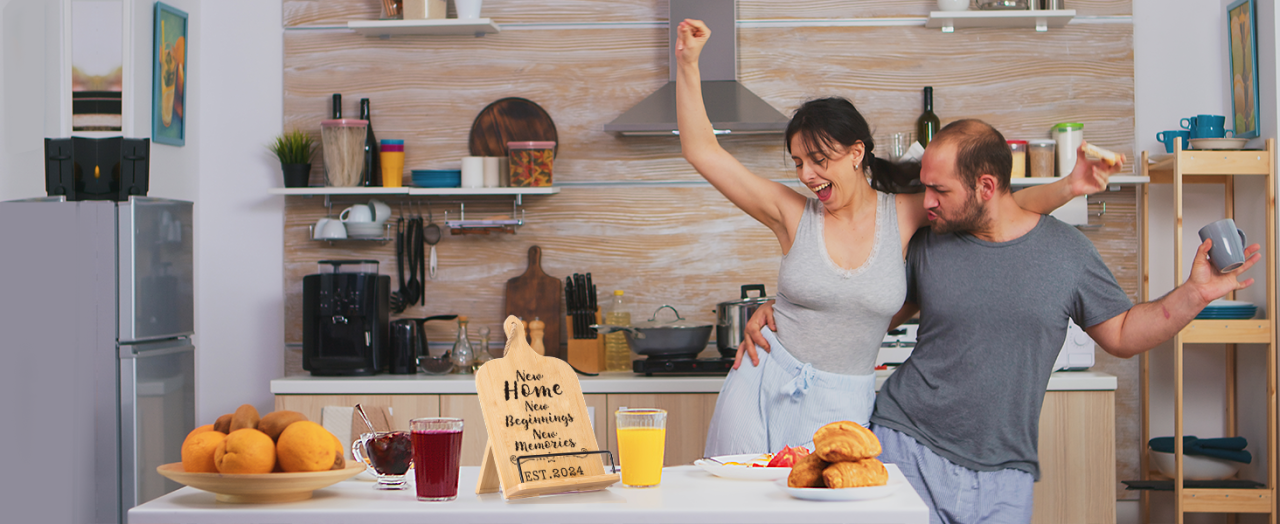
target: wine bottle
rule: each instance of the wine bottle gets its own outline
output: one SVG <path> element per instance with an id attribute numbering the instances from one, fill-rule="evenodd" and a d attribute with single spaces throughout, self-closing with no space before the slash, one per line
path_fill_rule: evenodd
<path id="1" fill-rule="evenodd" d="M 364 168 L 365 174 L 363 178 L 365 186 L 382 187 L 380 159 L 380 149 L 379 144 L 375 136 L 371 120 L 370 103 L 368 98 L 362 98 L 360 102 L 359 119 L 368 121 L 364 152 Z"/>
<path id="2" fill-rule="evenodd" d="M 332 95 L 332 119 L 341 119 L 342 117 L 341 94 L 336 93 Z"/>
<path id="3" fill-rule="evenodd" d="M 933 111 L 933 87 L 924 87 L 924 111 L 918 118 L 916 124 L 916 130 L 917 140 L 923 147 L 927 147 L 934 135 L 940 129 L 940 123 L 938 117 Z"/>

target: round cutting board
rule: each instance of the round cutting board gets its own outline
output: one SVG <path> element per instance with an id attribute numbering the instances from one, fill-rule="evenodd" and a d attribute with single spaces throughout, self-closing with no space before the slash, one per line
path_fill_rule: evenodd
<path id="1" fill-rule="evenodd" d="M 548 113 L 536 103 L 523 98 L 512 97 L 498 100 L 485 107 L 477 116 L 470 131 L 469 146 L 471 156 L 508 156 L 506 142 L 519 141 L 556 141 L 558 151 L 558 137 L 555 125 Z"/>

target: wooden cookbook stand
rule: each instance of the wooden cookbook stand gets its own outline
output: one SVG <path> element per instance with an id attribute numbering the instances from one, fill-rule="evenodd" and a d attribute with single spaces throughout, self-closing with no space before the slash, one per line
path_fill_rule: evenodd
<path id="1" fill-rule="evenodd" d="M 606 471 L 599 446 L 596 440 L 580 385 L 571 366 L 560 359 L 538 355 L 526 341 L 522 322 L 514 316 L 509 316 L 503 324 L 507 339 L 505 357 L 489 361 L 477 371 L 476 386 L 488 435 L 480 476 L 476 489 L 476 494 L 491 493 L 501 489 L 504 499 L 515 499 L 558 493 L 601 490 L 619 481 L 619 475 Z"/>

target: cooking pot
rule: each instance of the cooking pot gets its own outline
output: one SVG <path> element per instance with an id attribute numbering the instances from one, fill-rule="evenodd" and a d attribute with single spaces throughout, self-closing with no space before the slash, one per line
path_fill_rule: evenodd
<path id="1" fill-rule="evenodd" d="M 456 319 L 458 315 L 439 315 L 423 318 L 403 318 L 390 322 L 390 341 L 389 374 L 416 374 L 420 364 L 424 364 L 423 371 L 430 374 L 436 374 L 449 371 L 433 371 L 440 366 L 430 362 L 421 362 L 425 360 L 441 360 L 445 363 L 450 363 L 447 352 L 441 359 L 431 358 L 427 350 L 428 344 L 422 324 L 428 321 L 437 320 L 451 320 Z"/>
<path id="2" fill-rule="evenodd" d="M 766 296 L 765 286 L 761 284 L 741 285 L 741 296 L 740 300 L 717 303 L 716 314 L 716 345 L 721 354 L 726 357 L 735 355 L 738 346 L 744 338 L 744 326 L 759 306 L 774 298 Z M 754 290 L 760 293 L 754 297 L 749 297 L 749 292 Z"/>
<path id="3" fill-rule="evenodd" d="M 627 342 L 633 352 L 637 354 L 659 358 L 693 358 L 706 348 L 714 325 L 683 319 L 675 308 L 669 305 L 663 305 L 658 308 L 649 320 L 635 323 L 631 326 L 603 325 L 594 325 L 589 327 L 597 328 L 602 333 L 610 333 L 616 331 L 624 331 Z M 671 309 L 676 316 L 676 320 L 657 320 L 658 313 L 663 309 Z"/>

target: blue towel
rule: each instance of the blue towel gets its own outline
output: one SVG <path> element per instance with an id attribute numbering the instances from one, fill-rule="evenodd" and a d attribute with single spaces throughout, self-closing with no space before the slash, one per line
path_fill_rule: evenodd
<path id="1" fill-rule="evenodd" d="M 1207 456 L 1247 464 L 1251 463 L 1252 457 L 1250 453 L 1244 449 L 1247 445 L 1247 440 L 1242 437 L 1199 439 L 1194 436 L 1183 436 L 1183 442 L 1184 454 L 1191 455 Z M 1150 440 L 1149 445 L 1152 450 L 1161 452 L 1174 453 L 1174 437 L 1158 437 Z"/>

